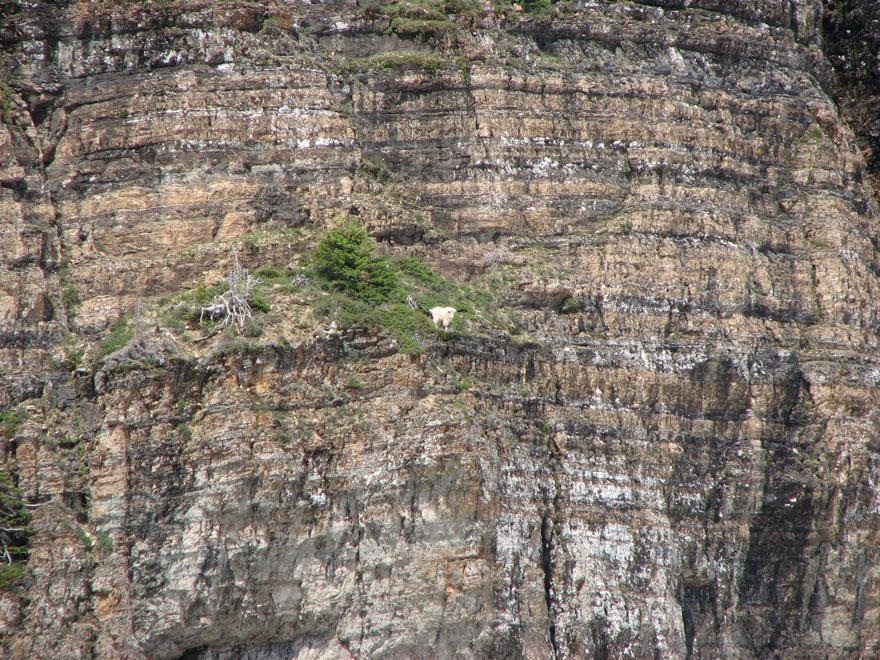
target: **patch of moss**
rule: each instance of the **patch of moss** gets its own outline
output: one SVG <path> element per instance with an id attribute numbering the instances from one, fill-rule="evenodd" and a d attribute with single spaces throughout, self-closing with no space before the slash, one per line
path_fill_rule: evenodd
<path id="1" fill-rule="evenodd" d="M 265 283 L 286 285 L 290 285 L 291 275 L 289 269 L 277 266 L 269 265 L 259 267 L 254 271 L 254 275 L 260 279 Z"/>
<path id="2" fill-rule="evenodd" d="M 445 18 L 441 20 L 431 19 L 416 19 L 405 17 L 394 17 L 391 22 L 388 30 L 393 33 L 403 37 L 413 37 L 423 35 L 427 35 L 440 36 L 448 34 L 454 27 L 451 21 Z"/>

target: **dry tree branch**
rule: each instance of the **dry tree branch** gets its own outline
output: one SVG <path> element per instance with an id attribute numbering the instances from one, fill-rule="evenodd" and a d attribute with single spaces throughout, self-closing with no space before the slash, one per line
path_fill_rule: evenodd
<path id="1" fill-rule="evenodd" d="M 201 339 L 206 339 L 222 329 L 233 324 L 238 326 L 239 330 L 243 332 L 246 322 L 253 317 L 252 310 L 248 301 L 254 288 L 261 283 L 260 279 L 252 276 L 240 263 L 237 252 L 233 252 L 233 266 L 227 277 L 228 288 L 224 293 L 215 296 L 211 304 L 201 308 L 199 322 L 203 323 L 206 319 L 220 322 L 207 336 Z"/>
<path id="2" fill-rule="evenodd" d="M 54 501 L 51 499 L 42 502 L 32 503 L 23 502 L 20 504 L 26 508 L 37 508 L 37 507 L 52 503 Z"/>

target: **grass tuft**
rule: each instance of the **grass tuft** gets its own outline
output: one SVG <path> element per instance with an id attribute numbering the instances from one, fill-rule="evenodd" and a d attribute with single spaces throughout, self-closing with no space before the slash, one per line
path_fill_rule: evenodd
<path id="1" fill-rule="evenodd" d="M 133 339 L 133 331 L 126 319 L 119 319 L 110 327 L 108 336 L 100 343 L 100 356 L 102 357 L 110 354 L 126 346 Z"/>

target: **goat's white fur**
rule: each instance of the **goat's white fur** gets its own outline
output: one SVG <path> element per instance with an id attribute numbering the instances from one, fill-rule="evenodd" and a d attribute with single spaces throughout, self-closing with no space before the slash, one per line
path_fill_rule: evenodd
<path id="1" fill-rule="evenodd" d="M 428 310 L 435 325 L 438 326 L 442 325 L 444 330 L 447 330 L 452 322 L 457 309 L 453 307 L 434 307 Z"/>

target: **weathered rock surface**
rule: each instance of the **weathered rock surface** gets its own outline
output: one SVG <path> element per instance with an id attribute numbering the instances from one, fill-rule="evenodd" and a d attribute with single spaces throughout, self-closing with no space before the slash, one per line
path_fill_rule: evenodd
<path id="1" fill-rule="evenodd" d="M 28 568 L 21 583 L 0 593 L 0 654 L 11 657 L 250 658 L 382 656 L 497 657 L 875 657 L 880 655 L 880 359 L 880 261 L 876 197 L 876 111 L 877 79 L 860 73 L 856 95 L 834 57 L 877 43 L 880 31 L 864 20 L 866 42 L 847 42 L 819 0 L 736 2 L 573 2 L 542 18 L 514 11 L 462 13 L 439 26 L 390 30 L 388 17 L 352 2 L 7 3 L 0 8 L 3 66 L 0 150 L 2 404 L 28 413 L 2 452 L 32 508 Z M 277 340 L 197 348 L 161 328 L 143 329 L 131 349 L 77 368 L 56 359 L 72 339 L 95 340 L 110 322 L 161 296 L 221 275 L 231 244 L 253 265 L 289 263 L 310 247 L 292 229 L 325 227 L 342 215 L 359 216 L 390 253 L 417 255 L 448 276 L 491 289 L 519 313 L 527 339 L 477 334 L 430 342 L 421 356 L 404 355 L 382 334 L 316 339 L 292 320 Z"/>

